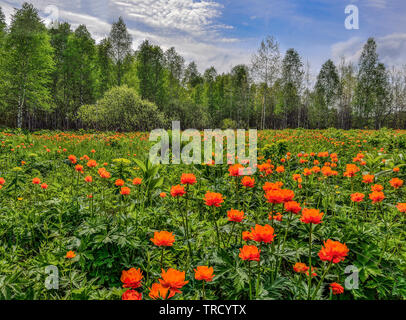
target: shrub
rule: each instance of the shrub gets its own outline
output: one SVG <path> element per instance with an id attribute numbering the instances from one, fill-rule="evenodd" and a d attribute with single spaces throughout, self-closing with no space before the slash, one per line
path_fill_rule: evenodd
<path id="1" fill-rule="evenodd" d="M 126 86 L 115 87 L 106 92 L 103 98 L 98 101 L 95 105 L 85 105 L 80 108 L 78 114 L 79 119 L 86 125 L 93 128 L 105 130 L 126 131 L 134 130 L 143 131 L 148 131 L 164 126 L 164 115 L 158 109 L 156 105 L 140 98 L 135 90 Z"/>

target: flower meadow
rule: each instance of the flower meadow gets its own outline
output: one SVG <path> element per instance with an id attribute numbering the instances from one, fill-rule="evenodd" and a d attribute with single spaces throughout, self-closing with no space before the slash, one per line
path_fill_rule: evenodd
<path id="1" fill-rule="evenodd" d="M 258 161 L 256 173 L 250 176 L 239 176 L 241 164 L 225 164 L 204 163 L 197 165 L 154 165 L 147 159 L 151 144 L 146 133 L 103 133 L 42 131 L 28 134 L 10 131 L 0 132 L 0 299 L 149 300 L 280 300 L 406 299 L 406 253 L 405 248 L 406 194 L 405 190 L 406 166 L 406 132 L 397 130 L 297 130 L 258 131 Z M 224 159 L 231 159 L 225 150 Z"/>

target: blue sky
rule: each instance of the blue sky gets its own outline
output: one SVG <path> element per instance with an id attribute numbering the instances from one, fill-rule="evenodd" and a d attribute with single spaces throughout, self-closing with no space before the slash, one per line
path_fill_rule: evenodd
<path id="1" fill-rule="evenodd" d="M 213 65 L 221 72 L 230 70 L 232 66 L 241 63 L 249 63 L 251 55 L 255 52 L 261 40 L 267 35 L 273 35 L 280 44 L 282 53 L 293 46 L 300 53 L 304 62 L 309 61 L 312 73 L 316 75 L 322 63 L 330 58 L 337 62 L 343 57 L 352 62 L 357 61 L 364 42 L 371 36 L 377 39 L 380 58 L 388 65 L 406 64 L 406 1 L 402 0 L 224 0 L 211 1 L 173 0 L 33 0 L 31 2 L 39 9 L 44 21 L 48 22 L 54 18 L 69 22 L 75 27 L 82 23 L 86 24 L 95 38 L 99 40 L 108 34 L 111 22 L 123 16 L 133 37 L 135 49 L 143 39 L 148 39 L 160 45 L 165 49 L 174 46 L 188 61 L 195 60 L 201 71 Z M 348 30 L 343 26 L 347 16 L 344 11 L 346 6 L 353 4 L 359 8 L 359 30 Z M 0 0 L 0 4 L 9 19 L 14 7 L 19 8 L 23 2 L 18 0 Z"/>

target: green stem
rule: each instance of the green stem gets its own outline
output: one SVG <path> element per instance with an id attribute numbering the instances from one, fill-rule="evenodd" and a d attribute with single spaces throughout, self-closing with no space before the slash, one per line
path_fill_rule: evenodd
<path id="1" fill-rule="evenodd" d="M 310 300 L 311 287 L 312 267 L 312 258 L 311 260 L 312 252 L 312 225 L 310 222 L 309 240 L 309 268 L 308 285 L 308 295 L 307 299 Z"/>

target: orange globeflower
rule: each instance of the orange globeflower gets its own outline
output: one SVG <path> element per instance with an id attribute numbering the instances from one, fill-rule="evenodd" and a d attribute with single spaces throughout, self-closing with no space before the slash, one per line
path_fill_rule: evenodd
<path id="1" fill-rule="evenodd" d="M 222 195 L 223 194 L 210 192 L 208 191 L 205 195 L 204 200 L 206 205 L 209 206 L 220 207 L 224 200 Z"/>
<path id="2" fill-rule="evenodd" d="M 160 284 L 165 288 L 167 288 L 173 292 L 177 293 L 181 293 L 180 289 L 190 281 L 185 281 L 185 272 L 180 271 L 170 268 L 166 271 L 162 269 L 162 271 L 161 275 L 162 279 L 159 279 Z"/>
<path id="3" fill-rule="evenodd" d="M 400 212 L 405 213 L 406 211 L 406 203 L 398 203 L 396 207 L 397 207 L 397 208 Z"/>
<path id="4" fill-rule="evenodd" d="M 354 177 L 356 173 L 360 171 L 360 169 L 354 164 L 347 164 L 346 167 L 346 172 L 344 172 L 344 176 L 347 177 Z"/>
<path id="5" fill-rule="evenodd" d="M 149 297 L 155 300 L 160 298 L 164 300 L 172 297 L 176 294 L 175 293 L 174 291 L 170 291 L 169 289 L 164 287 L 159 283 L 153 283 L 151 288 L 149 288 L 150 292 L 149 293 Z M 168 294 L 169 291 L 169 296 Z"/>
<path id="6" fill-rule="evenodd" d="M 141 185 L 142 181 L 142 178 L 137 178 L 139 177 L 135 178 L 134 178 L 132 182 L 133 185 Z"/>
<path id="7" fill-rule="evenodd" d="M 362 202 L 364 200 L 365 196 L 365 194 L 361 193 L 354 193 L 352 194 L 351 195 L 351 201 L 354 202 Z"/>
<path id="8" fill-rule="evenodd" d="M 244 241 L 254 240 L 253 239 L 251 232 L 247 231 L 245 231 L 242 233 L 242 237 Z"/>
<path id="9" fill-rule="evenodd" d="M 4 185 L 5 183 L 6 182 L 4 178 L 0 177 L 0 185 Z"/>
<path id="10" fill-rule="evenodd" d="M 383 192 L 379 192 L 375 191 L 370 194 L 369 193 L 369 198 L 371 199 L 373 204 L 380 202 L 385 199 L 385 196 Z"/>
<path id="11" fill-rule="evenodd" d="M 159 232 L 154 232 L 154 237 L 150 239 L 156 246 L 173 246 L 173 244 L 175 241 L 175 234 L 174 236 L 172 232 L 165 231 L 161 231 Z"/>
<path id="12" fill-rule="evenodd" d="M 324 213 L 319 211 L 318 209 L 312 209 L 304 208 L 302 212 L 302 217 L 301 215 L 300 221 L 301 221 L 307 224 L 311 223 L 314 224 L 320 224 L 323 217 Z"/>
<path id="13" fill-rule="evenodd" d="M 69 251 L 67 252 L 65 257 L 68 259 L 72 259 L 76 257 L 76 255 L 74 251 Z"/>
<path id="14" fill-rule="evenodd" d="M 398 171 L 399 173 L 400 169 L 399 167 L 395 167 L 394 169 L 393 167 L 393 172 L 397 173 Z"/>
<path id="15" fill-rule="evenodd" d="M 124 186 L 125 182 L 121 179 L 117 179 L 115 182 L 115 186 L 119 187 Z"/>
<path id="16" fill-rule="evenodd" d="M 286 189 L 282 189 L 279 191 L 281 191 L 283 198 L 283 202 L 288 202 L 293 200 L 294 196 L 294 192 L 292 190 Z"/>
<path id="17" fill-rule="evenodd" d="M 132 268 L 127 271 L 123 270 L 122 274 L 120 279 L 123 284 L 124 289 L 125 288 L 133 288 L 133 289 L 137 288 L 141 286 L 141 282 L 143 278 L 142 270 L 138 269 Z"/>
<path id="18" fill-rule="evenodd" d="M 274 230 L 271 226 L 267 224 L 263 226 L 256 224 L 255 228 L 251 228 L 252 239 L 257 242 L 261 242 L 268 243 L 272 242 L 275 236 L 274 235 Z"/>
<path id="19" fill-rule="evenodd" d="M 104 179 L 109 179 L 111 176 L 109 172 L 104 168 L 100 168 L 98 171 L 99 176 Z"/>
<path id="20" fill-rule="evenodd" d="M 366 183 L 371 183 L 373 182 L 375 177 L 374 175 L 369 175 L 370 174 L 366 175 L 363 175 L 363 181 L 361 182 Z"/>
<path id="21" fill-rule="evenodd" d="M 284 201 L 284 194 L 280 191 L 282 190 L 270 190 L 265 193 L 265 198 L 266 198 L 268 203 L 277 204 L 283 203 Z"/>
<path id="22" fill-rule="evenodd" d="M 170 194 L 171 192 L 172 197 L 184 196 L 183 195 L 187 192 L 184 190 L 184 186 L 178 185 L 176 186 L 172 186 L 171 189 Z"/>
<path id="23" fill-rule="evenodd" d="M 341 244 L 340 242 L 331 240 L 332 239 L 328 239 L 324 244 L 318 254 L 319 258 L 323 261 L 329 261 L 333 263 L 337 263 L 341 261 L 344 261 L 346 256 L 348 255 L 349 250 L 345 244 Z"/>
<path id="24" fill-rule="evenodd" d="M 39 185 L 41 182 L 42 181 L 38 178 L 34 178 L 32 181 L 33 184 Z"/>
<path id="25" fill-rule="evenodd" d="M 243 211 L 239 211 L 234 209 L 230 209 L 232 210 L 227 211 L 228 220 L 230 221 L 237 222 L 241 222 L 244 218 L 244 213 Z"/>
<path id="26" fill-rule="evenodd" d="M 378 184 L 374 184 L 376 185 L 371 186 L 371 191 L 376 192 L 380 192 L 384 190 L 382 189 L 384 189 L 382 185 Z"/>
<path id="27" fill-rule="evenodd" d="M 84 180 L 89 183 L 91 183 L 93 180 L 94 179 L 90 176 L 86 176 Z"/>
<path id="28" fill-rule="evenodd" d="M 344 288 L 339 284 L 334 282 L 335 283 L 331 283 L 330 286 L 331 289 L 333 294 L 335 295 L 342 294 L 344 292 Z"/>
<path id="29" fill-rule="evenodd" d="M 285 202 L 284 207 L 285 211 L 295 213 L 293 214 L 298 214 L 301 210 L 300 204 L 295 201 L 287 201 L 289 202 Z"/>
<path id="30" fill-rule="evenodd" d="M 42 183 L 44 184 L 41 184 L 41 188 L 45 190 L 49 187 L 48 186 L 46 183 Z"/>
<path id="31" fill-rule="evenodd" d="M 142 300 L 142 293 L 140 293 L 134 290 L 128 289 L 128 290 L 124 292 L 122 296 L 122 300 Z"/>
<path id="32" fill-rule="evenodd" d="M 72 155 L 69 155 L 68 158 L 70 160 L 71 164 L 76 164 L 77 162 L 77 160 L 76 156 Z"/>
<path id="33" fill-rule="evenodd" d="M 191 174 L 183 173 L 181 177 L 181 184 L 188 185 L 193 185 L 197 182 L 194 174 Z"/>
<path id="34" fill-rule="evenodd" d="M 97 164 L 96 160 L 90 160 L 87 162 L 87 166 L 90 168 L 96 167 L 97 165 Z"/>
<path id="35" fill-rule="evenodd" d="M 266 192 L 273 190 L 277 190 L 281 189 L 282 185 L 283 187 L 283 182 L 277 182 L 273 183 L 269 182 L 265 182 L 265 184 L 263 186 L 263 190 Z"/>
<path id="36" fill-rule="evenodd" d="M 195 273 L 195 279 L 198 280 L 202 280 L 207 282 L 211 282 L 213 279 L 215 275 L 213 274 L 213 270 L 214 271 L 212 267 L 204 266 L 198 266 L 197 269 L 194 269 Z"/>
<path id="37" fill-rule="evenodd" d="M 389 182 L 393 188 L 397 189 L 401 187 L 403 185 L 404 181 L 398 178 L 394 178 L 389 181 Z"/>
<path id="38" fill-rule="evenodd" d="M 76 171 L 79 172 L 83 172 L 83 166 L 81 165 L 76 165 L 75 168 Z"/>
<path id="39" fill-rule="evenodd" d="M 251 188 L 253 188 L 255 185 L 255 179 L 251 177 L 247 176 L 246 176 L 242 179 L 241 183 L 244 187 Z"/>
<path id="40" fill-rule="evenodd" d="M 293 267 L 294 271 L 298 273 L 303 273 L 307 272 L 309 268 L 308 268 L 306 264 L 304 263 L 297 262 Z"/>
<path id="41" fill-rule="evenodd" d="M 159 196 L 162 198 L 164 198 L 168 195 L 164 192 L 161 192 Z"/>
<path id="42" fill-rule="evenodd" d="M 259 261 L 260 257 L 260 251 L 257 247 L 253 245 L 249 246 L 248 245 L 244 245 L 244 247 L 239 249 L 240 251 L 239 256 L 242 260 L 255 261 Z"/>
<path id="43" fill-rule="evenodd" d="M 131 191 L 132 190 L 128 187 L 122 187 L 120 191 L 120 194 L 123 195 L 129 195 Z"/>
<path id="44" fill-rule="evenodd" d="M 275 171 L 278 173 L 283 173 L 285 171 L 284 166 L 278 166 Z"/>
<path id="45" fill-rule="evenodd" d="M 243 172 L 244 167 L 240 164 L 237 164 L 230 166 L 228 170 L 230 176 L 241 176 Z"/>

